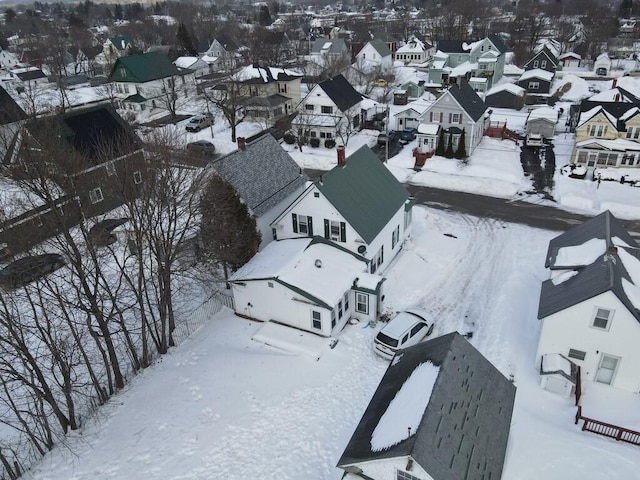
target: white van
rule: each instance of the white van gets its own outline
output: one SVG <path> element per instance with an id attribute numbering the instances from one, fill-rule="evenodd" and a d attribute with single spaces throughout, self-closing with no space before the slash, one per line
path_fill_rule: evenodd
<path id="1" fill-rule="evenodd" d="M 414 308 L 410 308 L 395 314 L 376 336 L 374 340 L 374 351 L 379 355 L 390 360 L 398 350 L 417 344 L 433 332 L 435 322 L 430 314 L 422 309 Z"/>

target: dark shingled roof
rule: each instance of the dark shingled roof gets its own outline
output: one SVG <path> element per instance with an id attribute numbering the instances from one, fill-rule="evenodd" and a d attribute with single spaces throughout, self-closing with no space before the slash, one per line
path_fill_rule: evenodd
<path id="1" fill-rule="evenodd" d="M 24 111 L 4 88 L 0 87 L 0 125 L 4 125 L 26 119 L 27 115 Z"/>
<path id="2" fill-rule="evenodd" d="M 413 460 L 433 478 L 439 480 L 456 480 L 478 478 L 500 479 L 505 457 L 516 390 L 515 386 L 506 378 L 460 334 L 455 332 L 403 350 L 391 362 L 337 465 L 342 468 L 370 461 L 393 458 L 405 458 L 409 449 Z M 372 435 L 379 421 L 402 386 L 416 368 L 426 362 L 431 362 L 440 369 L 425 411 L 417 429 L 410 438 L 382 451 L 372 451 L 371 446 Z"/>
<path id="3" fill-rule="evenodd" d="M 330 79 L 328 79 L 321 82 L 317 85 L 323 90 L 342 112 L 347 110 L 355 105 L 363 99 L 362 95 L 355 90 L 342 74 L 340 74 Z"/>
<path id="4" fill-rule="evenodd" d="M 52 117 L 42 117 L 27 123 L 26 127 L 29 133 L 36 139 L 55 134 L 62 138 L 75 150 L 82 155 L 83 159 L 90 165 L 97 165 L 102 163 L 106 160 L 115 158 L 131 153 L 140 148 L 140 141 L 131 128 L 115 111 L 111 105 L 103 104 L 87 108 L 67 111 L 63 114 Z M 42 140 L 46 145 L 46 138 Z"/>
<path id="5" fill-rule="evenodd" d="M 392 53 L 385 42 L 379 39 L 374 39 L 369 42 L 372 46 L 378 53 L 381 57 L 385 57 L 391 55 L 392 55 Z"/>
<path id="6" fill-rule="evenodd" d="M 475 121 L 479 120 L 484 114 L 487 108 L 485 103 L 471 87 L 464 81 L 459 84 L 450 87 L 448 91 L 456 100 L 460 105 L 472 118 Z"/>
<path id="7" fill-rule="evenodd" d="M 363 146 L 347 158 L 345 167 L 337 166 L 314 182 L 318 189 L 340 213 L 362 238 L 366 243 L 370 243 L 387 224 L 390 220 L 409 198 L 409 194 L 402 184 L 394 177 L 368 146 Z"/>
<path id="8" fill-rule="evenodd" d="M 138 55 L 130 55 L 118 58 L 113 66 L 109 80 L 120 82 L 142 83 L 167 77 L 184 75 L 193 72 L 192 70 L 180 68 L 171 63 L 166 55 L 160 52 L 152 52 Z"/>
<path id="9" fill-rule="evenodd" d="M 39 79 L 46 78 L 46 76 L 41 69 L 34 69 L 34 70 L 30 70 L 14 74 L 21 80 L 24 81 L 36 80 Z"/>
<path id="10" fill-rule="evenodd" d="M 541 319 L 608 291 L 614 293 L 636 319 L 640 320 L 640 312 L 636 309 L 626 293 L 622 283 L 623 279 L 633 284 L 618 253 L 619 249 L 640 260 L 640 249 L 636 242 L 608 210 L 596 217 L 569 231 L 551 240 L 544 265 L 550 269 L 575 270 L 577 274 L 557 284 L 550 279 L 543 282 L 539 301 L 538 318 Z M 603 254 L 592 263 L 585 265 L 555 265 L 559 248 L 580 245 L 592 239 L 603 239 L 606 244 Z M 620 239 L 614 242 L 614 238 Z"/>
<path id="11" fill-rule="evenodd" d="M 457 40 L 440 40 L 437 44 L 437 49 L 444 53 L 468 53 L 469 51 L 468 49 L 464 49 L 463 45 L 465 42 Z"/>
<path id="12" fill-rule="evenodd" d="M 209 163 L 217 172 L 234 187 L 238 194 L 256 216 L 260 216 L 279 203 L 297 190 L 303 188 L 306 181 L 306 176 L 302 175 L 300 168 L 289 155 L 271 135 L 267 134 L 252 142 L 247 144 L 244 150 L 240 149 Z"/>
<path id="13" fill-rule="evenodd" d="M 509 51 L 509 49 L 500 35 L 495 34 L 491 34 L 488 38 L 501 53 L 505 53 Z"/>

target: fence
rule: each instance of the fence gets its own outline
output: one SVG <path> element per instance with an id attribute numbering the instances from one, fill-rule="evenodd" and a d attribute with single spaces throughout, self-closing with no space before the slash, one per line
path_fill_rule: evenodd
<path id="1" fill-rule="evenodd" d="M 225 307 L 234 310 L 233 297 L 224 294 L 220 292 L 215 292 L 211 298 L 204 302 L 197 308 L 183 321 L 177 324 L 173 334 L 176 344 L 180 344 L 196 330 L 206 323 L 206 321 Z"/>
<path id="2" fill-rule="evenodd" d="M 640 432 L 635 431 L 614 425 L 589 418 L 582 415 L 582 408 L 579 404 L 580 399 L 582 394 L 581 375 L 580 367 L 578 365 L 577 372 L 577 378 L 575 392 L 575 403 L 577 407 L 575 418 L 575 425 L 583 420 L 582 431 L 586 431 L 611 438 L 616 440 L 635 445 L 640 445 Z"/>

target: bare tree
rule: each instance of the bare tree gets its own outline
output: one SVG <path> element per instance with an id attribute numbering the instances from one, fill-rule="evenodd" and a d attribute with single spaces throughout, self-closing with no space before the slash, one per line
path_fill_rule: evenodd
<path id="1" fill-rule="evenodd" d="M 236 73 L 228 77 L 214 87 L 209 89 L 203 89 L 203 95 L 208 104 L 211 104 L 221 111 L 231 129 L 231 141 L 236 142 L 236 128 L 245 119 L 244 110 L 244 104 L 247 97 L 244 92 L 244 88 Z"/>

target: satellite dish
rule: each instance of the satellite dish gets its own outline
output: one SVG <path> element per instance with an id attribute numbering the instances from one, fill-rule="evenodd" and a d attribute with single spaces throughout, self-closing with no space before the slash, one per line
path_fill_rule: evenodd
<path id="1" fill-rule="evenodd" d="M 357 252 L 360 254 L 364 254 L 366 251 L 366 246 L 362 245 L 357 248 Z"/>

